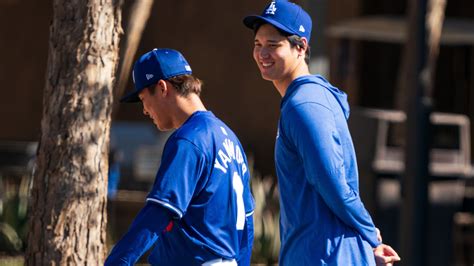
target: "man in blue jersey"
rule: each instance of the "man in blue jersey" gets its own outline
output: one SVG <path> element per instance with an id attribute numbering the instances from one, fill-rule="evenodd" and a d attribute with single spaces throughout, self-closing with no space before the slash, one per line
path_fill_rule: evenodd
<path id="1" fill-rule="evenodd" d="M 246 16 L 243 23 L 255 32 L 253 56 L 264 80 L 272 81 L 276 89 L 282 97 L 280 117 L 275 148 L 275 160 L 280 192 L 280 225 L 281 247 L 279 264 L 284 265 L 373 265 L 390 265 L 400 259 L 392 248 L 381 243 L 381 238 L 359 196 L 357 164 L 353 145 L 347 125 L 349 110 L 346 94 L 334 87 L 322 76 L 310 74 L 308 66 L 309 56 L 309 43 L 312 25 L 310 16 L 299 6 L 284 0 L 270 2 L 261 15 Z"/>
<path id="2" fill-rule="evenodd" d="M 135 89 L 123 98 L 123 102 L 142 102 L 144 114 L 150 117 L 158 129 L 165 130 L 176 129 L 166 142 L 160 165 L 153 188 L 146 198 L 146 204 L 137 216 L 127 232 L 115 246 L 106 260 L 105 265 L 133 265 L 145 251 L 155 244 L 148 261 L 153 265 L 249 265 L 253 239 L 253 225 L 252 216 L 254 204 L 249 185 L 249 171 L 245 154 L 239 140 L 230 128 L 206 109 L 199 97 L 202 82 L 192 75 L 191 68 L 183 56 L 177 51 L 169 49 L 155 49 L 140 57 L 134 66 L 133 75 Z"/>

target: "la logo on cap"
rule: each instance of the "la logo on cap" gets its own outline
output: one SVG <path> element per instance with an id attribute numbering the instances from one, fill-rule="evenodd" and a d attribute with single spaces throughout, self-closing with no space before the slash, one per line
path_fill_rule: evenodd
<path id="1" fill-rule="evenodd" d="M 303 25 L 300 25 L 299 30 L 301 32 L 305 32 L 305 27 L 304 29 Z"/>
<path id="2" fill-rule="evenodd" d="M 152 74 L 146 74 L 146 79 L 149 80 L 153 78 L 155 76 Z"/>
<path id="3" fill-rule="evenodd" d="M 275 1 L 272 1 L 269 7 L 267 8 L 266 13 L 267 14 L 275 15 L 275 13 L 277 9 L 275 5 Z"/>

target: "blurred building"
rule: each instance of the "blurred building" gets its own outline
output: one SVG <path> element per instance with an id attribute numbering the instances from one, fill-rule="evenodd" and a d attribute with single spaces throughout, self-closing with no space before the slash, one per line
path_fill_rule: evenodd
<path id="1" fill-rule="evenodd" d="M 253 33 L 242 25 L 242 18 L 251 13 L 260 13 L 268 0 L 227 1 L 207 0 L 203 1 L 156 1 L 137 52 L 137 56 L 155 47 L 168 47 L 182 51 L 192 66 L 195 74 L 204 81 L 202 97 L 206 106 L 229 125 L 240 138 L 247 152 L 253 155 L 256 169 L 264 175 L 273 174 L 273 148 L 279 111 L 280 97 L 271 83 L 261 79 L 252 57 Z M 350 0 L 301 0 L 296 2 L 306 7 L 313 16 L 312 56 L 311 69 L 327 76 L 337 86 L 348 93 L 350 102 L 355 112 L 351 124 L 359 159 L 362 176 L 368 176 L 372 169 L 376 134 L 375 125 L 358 120 L 357 109 L 362 107 L 395 110 L 402 110 L 404 103 L 402 72 L 404 42 L 398 38 L 399 28 L 388 25 L 382 38 L 374 37 L 369 30 L 372 25 L 380 26 L 387 19 L 403 23 L 408 1 Z M 33 142 L 39 140 L 42 109 L 42 93 L 45 82 L 48 47 L 49 24 L 52 18 L 52 1 L 0 0 L 0 80 L 2 96 L 0 100 L 0 142 L 22 141 Z M 472 126 L 474 119 L 474 37 L 465 34 L 466 30 L 455 26 L 453 30 L 462 35 L 442 44 L 437 65 L 434 98 L 434 111 L 467 116 Z M 148 119 L 142 114 L 141 104 L 133 105 L 121 105 L 114 117 L 112 128 L 113 147 L 124 150 L 124 165 L 127 169 L 121 174 L 124 181 L 130 175 L 145 176 L 153 172 L 149 165 L 141 166 L 146 172 L 133 173 L 133 148 L 142 146 L 139 152 L 142 156 L 158 155 L 165 135 L 154 132 Z M 470 0 L 448 1 L 446 11 L 446 20 L 474 21 L 474 1 Z M 363 177 L 361 181 L 362 196 L 366 198 L 369 208 L 375 209 L 375 199 L 371 199 L 373 179 Z M 123 12 L 123 26 L 127 26 L 132 0 L 125 0 Z M 440 138 L 440 144 L 448 147 L 461 145 L 455 137 Z M 143 135 L 143 143 L 133 143 L 133 128 Z M 474 132 L 471 125 L 470 134 L 470 151 L 474 148 Z M 375 22 L 365 27 L 365 18 L 376 18 Z M 362 29 L 358 36 L 350 28 L 360 25 Z M 441 263 L 452 261 L 448 254 L 440 259 Z M 388 238 L 396 238 L 396 229 L 392 228 L 393 233 Z M 389 220 L 388 216 L 379 218 L 381 222 Z M 436 247 L 437 253 L 445 247 Z M 129 81 L 129 89 L 134 85 Z M 142 189 L 146 185 L 134 187 Z M 134 181 L 147 181 L 140 178 Z"/>
<path id="2" fill-rule="evenodd" d="M 137 56 L 155 47 L 169 47 L 182 51 L 192 66 L 195 74 L 204 81 L 202 97 L 207 107 L 232 127 L 240 137 L 247 151 L 256 155 L 258 168 L 267 173 L 273 173 L 273 150 L 279 107 L 279 96 L 270 83 L 262 80 L 257 72 L 257 68 L 252 58 L 253 33 L 242 25 L 242 18 L 249 13 L 260 12 L 267 2 L 263 0 L 257 1 L 226 2 L 214 0 L 215 1 L 181 1 L 155 2 L 138 51 Z M 2 130 L 0 134 L 0 140 L 35 140 L 39 139 L 42 104 L 42 92 L 44 85 L 48 47 L 49 24 L 52 18 L 52 1 L 38 1 L 10 0 L 0 2 L 0 36 L 2 36 L 0 43 L 0 77 L 3 95 L 0 106 Z M 139 121 L 149 123 L 148 119 L 142 115 L 141 106 L 137 105 L 121 105 L 115 117 L 116 121 Z M 130 7 L 133 1 L 125 1 L 123 13 L 123 25 L 126 26 Z M 129 81 L 129 89 L 134 85 Z"/>
<path id="3" fill-rule="evenodd" d="M 267 0 L 231 2 L 209 1 L 204 2 L 184 1 L 162 3 L 155 2 L 151 17 L 146 28 L 137 54 L 141 54 L 154 47 L 171 47 L 182 51 L 192 64 L 195 74 L 204 80 L 205 84 L 202 96 L 207 106 L 231 126 L 241 138 L 247 151 L 255 155 L 257 169 L 266 174 L 273 173 L 273 149 L 280 97 L 269 82 L 263 81 L 259 76 L 251 55 L 253 33 L 242 26 L 241 19 L 249 13 L 259 13 Z M 406 1 L 346 0 L 297 1 L 309 9 L 314 19 L 312 46 L 313 59 L 312 70 L 329 75 L 334 83 L 347 92 L 352 106 L 358 106 L 397 109 L 397 87 L 403 48 L 400 43 L 347 39 L 355 53 L 348 55 L 331 56 L 337 47 L 335 39 L 328 36 L 328 27 L 357 17 L 374 16 L 404 16 L 406 9 Z M 22 140 L 31 141 L 39 138 L 42 100 L 48 45 L 49 24 L 52 17 L 51 1 L 8 0 L 0 2 L 0 34 L 3 38 L 0 42 L 0 79 L 3 95 L 0 106 L 2 130 L 0 134 L 0 140 Z M 474 59 L 471 44 L 462 43 L 458 45 L 441 46 L 435 87 L 435 110 L 468 115 L 472 121 L 474 114 Z M 470 1 L 456 1 L 447 3 L 446 18 L 474 18 L 474 3 Z M 148 121 L 140 112 L 140 106 L 121 105 L 116 117 L 117 121 Z M 126 25 L 132 1 L 125 1 L 123 16 Z"/>

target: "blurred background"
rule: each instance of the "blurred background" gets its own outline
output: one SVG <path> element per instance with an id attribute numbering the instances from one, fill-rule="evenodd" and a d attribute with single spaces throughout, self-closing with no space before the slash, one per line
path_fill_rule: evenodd
<path id="1" fill-rule="evenodd" d="M 400 177 L 404 172 L 404 154 L 407 90 L 403 74 L 409 61 L 405 47 L 408 27 L 407 11 L 410 1 L 374 0 L 303 0 L 295 2 L 303 6 L 313 18 L 311 71 L 322 75 L 348 94 L 352 110 L 349 122 L 359 162 L 361 196 L 386 242 L 400 250 L 400 212 L 403 208 Z M 268 0 L 223 1 L 213 0 L 183 1 L 154 1 L 133 61 L 140 55 L 156 47 L 174 48 L 182 52 L 193 67 L 193 73 L 204 81 L 202 98 L 206 106 L 230 126 L 240 138 L 250 160 L 253 176 L 252 187 L 258 205 L 255 215 L 256 232 L 253 262 L 257 264 L 276 264 L 278 259 L 278 194 L 273 161 L 273 149 L 279 110 L 280 97 L 271 83 L 261 79 L 252 57 L 253 33 L 242 25 L 243 17 L 250 14 L 260 14 Z M 474 265 L 474 187 L 471 151 L 474 146 L 472 124 L 474 117 L 474 1 L 470 0 L 447 1 L 433 93 L 433 106 L 429 173 L 427 219 L 427 237 L 423 241 L 427 248 L 427 265 Z M 28 192 L 40 128 L 43 90 L 48 52 L 49 25 L 52 19 L 52 1 L 0 0 L 0 81 L 2 94 L 0 107 L 0 265 L 22 265 L 21 255 L 25 248 Z M 112 119 L 108 209 L 109 217 L 108 244 L 112 246 L 125 231 L 141 207 L 159 165 L 162 148 L 169 134 L 159 132 L 143 114 L 140 104 L 115 105 Z M 124 0 L 122 43 L 135 21 L 131 18 L 136 1 Z M 130 90 L 133 85 L 129 79 L 124 89 Z"/>

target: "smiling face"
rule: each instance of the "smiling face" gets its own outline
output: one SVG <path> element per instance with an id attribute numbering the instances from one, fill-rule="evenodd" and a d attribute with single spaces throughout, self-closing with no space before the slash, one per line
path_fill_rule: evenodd
<path id="1" fill-rule="evenodd" d="M 286 36 L 283 36 L 276 28 L 269 24 L 264 24 L 260 26 L 255 35 L 253 56 L 260 70 L 263 79 L 275 82 L 289 84 L 295 77 L 302 62 L 304 63 L 304 52 L 302 57 L 301 52 L 297 47 L 292 47 Z"/>

